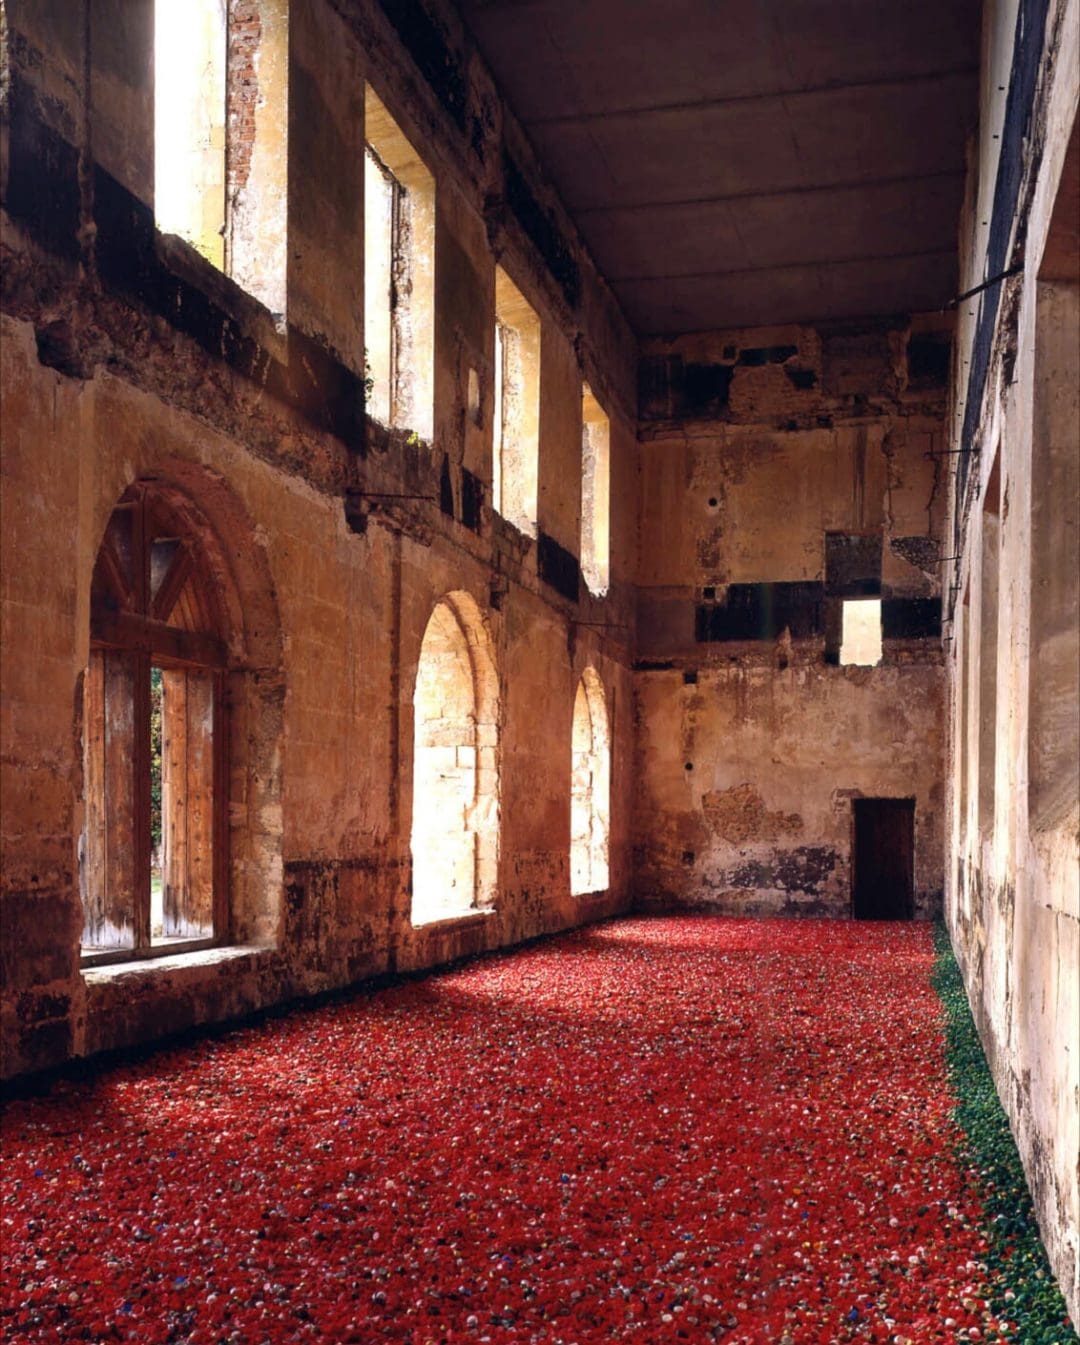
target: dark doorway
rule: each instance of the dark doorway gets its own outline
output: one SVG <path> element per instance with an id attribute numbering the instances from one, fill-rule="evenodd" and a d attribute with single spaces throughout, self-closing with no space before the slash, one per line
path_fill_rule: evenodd
<path id="1" fill-rule="evenodd" d="M 880 920 L 908 920 L 913 919 L 914 799 L 876 799 L 870 798 L 854 800 L 853 914 L 857 919 Z"/>

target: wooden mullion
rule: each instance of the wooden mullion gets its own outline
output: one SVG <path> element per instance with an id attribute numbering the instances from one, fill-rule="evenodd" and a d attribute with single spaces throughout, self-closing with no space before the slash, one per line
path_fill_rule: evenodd
<path id="1" fill-rule="evenodd" d="M 214 672 L 213 749 L 214 754 L 213 777 L 213 821 L 212 834 L 213 856 L 213 929 L 215 937 L 219 942 L 228 942 L 232 937 L 229 881 L 230 875 L 228 809 L 230 763 L 228 725 L 227 688 L 227 675 L 222 669 Z"/>
<path id="2" fill-rule="evenodd" d="M 121 563 L 111 538 L 106 534 L 99 555 L 99 562 L 107 583 L 122 607 L 130 609 L 132 602 L 132 593 L 131 588 L 124 576 Z"/>
<path id="3" fill-rule="evenodd" d="M 132 767 L 134 775 L 134 815 L 133 862 L 135 889 L 133 906 L 134 928 L 134 942 L 136 950 L 148 950 L 151 942 L 151 911 L 150 888 L 151 862 L 151 808 L 150 715 L 151 711 L 150 682 L 151 659 L 149 653 L 139 652 L 134 655 L 133 724 L 134 741 L 132 755 Z"/>
<path id="4" fill-rule="evenodd" d="M 222 667 L 226 661 L 226 647 L 223 641 L 212 635 L 181 630 L 162 622 L 123 612 L 95 612 L 91 620 L 91 638 L 96 645 L 152 654 L 169 663 L 204 668 Z"/>
<path id="5" fill-rule="evenodd" d="M 185 545 L 181 543 L 163 580 L 153 601 L 149 615 L 156 620 L 167 622 L 178 599 L 193 570 L 192 559 Z"/>
<path id="6" fill-rule="evenodd" d="M 151 892 L 151 668 L 198 670 L 203 690 L 209 677 L 213 695 L 212 769 L 212 798 L 209 834 L 200 843 L 211 846 L 213 940 L 180 940 L 168 946 L 175 951 L 228 941 L 232 934 L 230 910 L 229 815 L 228 648 L 225 642 L 210 632 L 181 630 L 166 623 L 196 569 L 199 558 L 182 539 L 154 599 L 151 592 L 151 547 L 154 536 L 151 492 L 138 485 L 120 508 L 131 510 L 131 581 L 124 580 L 122 563 L 112 539 L 107 538 L 100 551 L 101 578 L 125 609 L 111 611 L 111 603 L 96 605 L 91 612 L 91 647 L 107 658 L 120 658 L 131 671 L 122 688 L 124 698 L 131 697 L 130 761 L 116 760 L 117 779 L 131 786 L 130 802 L 124 798 L 122 880 L 115 890 L 125 899 L 131 885 L 132 948 L 93 956 L 95 961 L 131 960 L 158 954 L 152 943 Z M 121 746 L 126 750 L 129 741 L 126 726 Z M 131 828 L 130 851 L 126 851 L 128 824 Z M 201 891 L 206 891 L 204 867 Z M 201 919 L 206 919 L 205 895 Z"/>
<path id="7" fill-rule="evenodd" d="M 140 494 L 132 513 L 132 536 L 131 540 L 132 558 L 134 610 L 140 614 L 147 615 L 150 578 L 150 550 L 148 542 L 148 531 L 147 504 L 145 492 Z"/>

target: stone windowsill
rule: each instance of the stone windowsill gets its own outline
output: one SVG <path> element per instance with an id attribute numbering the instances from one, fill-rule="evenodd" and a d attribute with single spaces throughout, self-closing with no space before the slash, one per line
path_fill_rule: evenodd
<path id="1" fill-rule="evenodd" d="M 466 927 L 478 921 L 486 920 L 497 915 L 494 909 L 488 908 L 448 914 L 419 922 L 412 922 L 411 927 L 415 932 L 435 930 L 441 933 L 457 927 Z"/>
<path id="2" fill-rule="evenodd" d="M 247 958 L 267 958 L 274 951 L 264 946 L 246 945 L 226 946 L 95 966 L 86 966 L 81 969 L 84 981 L 90 986 L 104 984 L 128 977 L 217 967 L 223 964 Z"/>

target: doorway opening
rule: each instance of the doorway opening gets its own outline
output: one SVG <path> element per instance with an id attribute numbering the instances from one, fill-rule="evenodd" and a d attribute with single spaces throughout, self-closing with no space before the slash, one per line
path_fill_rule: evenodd
<path id="1" fill-rule="evenodd" d="M 914 799 L 865 798 L 854 800 L 854 848 L 852 868 L 853 914 L 856 919 L 877 920 L 912 920 L 914 913 Z"/>

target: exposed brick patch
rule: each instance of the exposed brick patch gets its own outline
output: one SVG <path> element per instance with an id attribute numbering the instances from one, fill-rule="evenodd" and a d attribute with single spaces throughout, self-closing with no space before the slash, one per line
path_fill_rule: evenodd
<path id="1" fill-rule="evenodd" d="M 726 842 L 733 844 L 749 841 L 776 840 L 783 834 L 797 833 L 802 829 L 803 821 L 797 813 L 769 812 L 761 795 L 751 784 L 746 783 L 723 791 L 711 791 L 703 794 L 702 805 L 706 820 L 713 831 L 723 836 Z"/>
<path id="2" fill-rule="evenodd" d="M 227 190 L 230 201 L 246 187 L 250 172 L 256 133 L 256 112 L 259 94 L 257 67 L 256 62 L 262 35 L 262 26 L 258 0 L 229 0 L 228 26 L 227 135 Z"/>

